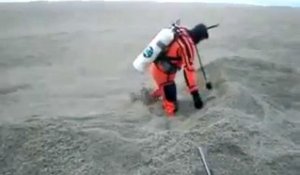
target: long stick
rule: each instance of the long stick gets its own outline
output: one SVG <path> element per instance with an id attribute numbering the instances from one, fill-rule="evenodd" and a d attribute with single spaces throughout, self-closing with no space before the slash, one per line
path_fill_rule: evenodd
<path id="1" fill-rule="evenodd" d="M 217 24 L 207 27 L 207 30 L 218 27 L 219 25 L 220 24 Z"/>
<path id="2" fill-rule="evenodd" d="M 200 67 L 204 77 L 206 83 L 207 83 L 207 79 L 205 71 L 203 65 L 201 61 L 200 55 L 197 47 L 196 48 L 197 52 L 198 60 L 200 64 Z"/>
<path id="3" fill-rule="evenodd" d="M 204 154 L 201 147 L 198 147 L 199 153 L 200 151 L 201 158 L 206 170 L 207 174 L 207 175 L 211 175 L 210 169 L 209 169 L 207 164 L 206 161 Z"/>
<path id="4" fill-rule="evenodd" d="M 207 89 L 212 89 L 212 86 L 210 82 L 208 82 L 205 71 L 203 65 L 201 61 L 200 55 L 197 47 L 196 46 L 196 50 L 198 58 L 200 65 L 200 67 L 204 77 Z"/>

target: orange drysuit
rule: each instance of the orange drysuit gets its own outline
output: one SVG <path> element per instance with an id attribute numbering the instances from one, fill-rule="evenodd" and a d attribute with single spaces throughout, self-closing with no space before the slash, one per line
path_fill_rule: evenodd
<path id="1" fill-rule="evenodd" d="M 198 90 L 196 72 L 194 65 L 195 56 L 196 50 L 196 46 L 194 41 L 191 37 L 186 28 L 180 27 L 179 33 L 174 40 L 164 52 L 160 54 L 156 60 L 150 65 L 150 72 L 155 83 L 155 89 L 152 94 L 153 97 L 158 97 L 162 96 L 162 105 L 164 110 L 168 116 L 173 116 L 177 110 L 177 97 L 176 86 L 174 81 L 175 77 L 177 71 L 183 68 L 184 77 L 189 91 L 190 93 L 194 92 L 194 91 L 198 93 Z"/>

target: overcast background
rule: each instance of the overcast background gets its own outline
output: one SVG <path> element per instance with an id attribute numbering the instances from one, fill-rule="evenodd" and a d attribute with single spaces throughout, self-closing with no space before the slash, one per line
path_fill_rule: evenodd
<path id="1" fill-rule="evenodd" d="M 300 7 L 300 1 L 298 0 L 147 0 L 149 1 L 168 2 L 200 2 L 219 3 L 230 3 L 249 4 L 257 5 L 272 6 L 287 6 Z M 46 0 L 0 0 L 0 2 L 20 2 L 39 1 L 48 1 Z M 69 0 L 47 0 L 50 1 L 71 1 Z M 123 0 L 103 0 L 106 1 L 125 1 Z M 82 1 L 98 1 L 100 0 L 80 0 Z M 142 1 L 140 0 L 130 0 L 133 1 Z M 71 0 L 73 1 L 75 0 Z"/>

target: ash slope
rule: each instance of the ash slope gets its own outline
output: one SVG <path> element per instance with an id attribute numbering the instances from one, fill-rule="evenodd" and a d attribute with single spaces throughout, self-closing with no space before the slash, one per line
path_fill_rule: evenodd
<path id="1" fill-rule="evenodd" d="M 162 117 L 155 116 L 150 112 L 142 114 L 133 111 L 147 111 L 147 107 L 137 103 L 131 103 L 123 114 L 113 112 L 87 116 L 66 117 L 62 116 L 52 119 L 46 119 L 36 116 L 21 124 L 1 125 L 1 174 L 129 174 L 200 174 L 204 172 L 196 147 L 202 145 L 206 149 L 209 163 L 216 174 L 285 174 L 296 175 L 299 171 L 300 158 L 299 153 L 299 121 L 298 114 L 300 94 L 299 72 L 281 65 L 259 60 L 251 60 L 239 57 L 229 59 L 221 59 L 211 63 L 207 67 L 215 86 L 214 92 L 210 92 L 214 98 L 208 102 L 203 110 L 192 113 L 191 104 L 186 104 L 181 110 L 191 111 L 189 116 L 179 115 L 177 120 L 169 121 Z"/>

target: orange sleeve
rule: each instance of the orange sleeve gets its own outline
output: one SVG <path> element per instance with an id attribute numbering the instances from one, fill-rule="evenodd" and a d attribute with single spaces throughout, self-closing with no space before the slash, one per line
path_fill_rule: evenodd
<path id="1" fill-rule="evenodd" d="M 194 58 L 188 57 L 190 56 L 194 57 L 194 54 L 190 54 L 186 53 L 189 52 L 186 47 L 180 47 L 179 53 L 181 58 L 183 59 L 183 70 L 184 76 L 189 92 L 191 92 L 197 90 L 198 90 L 197 81 L 197 75 L 193 61 L 194 61 Z"/>

